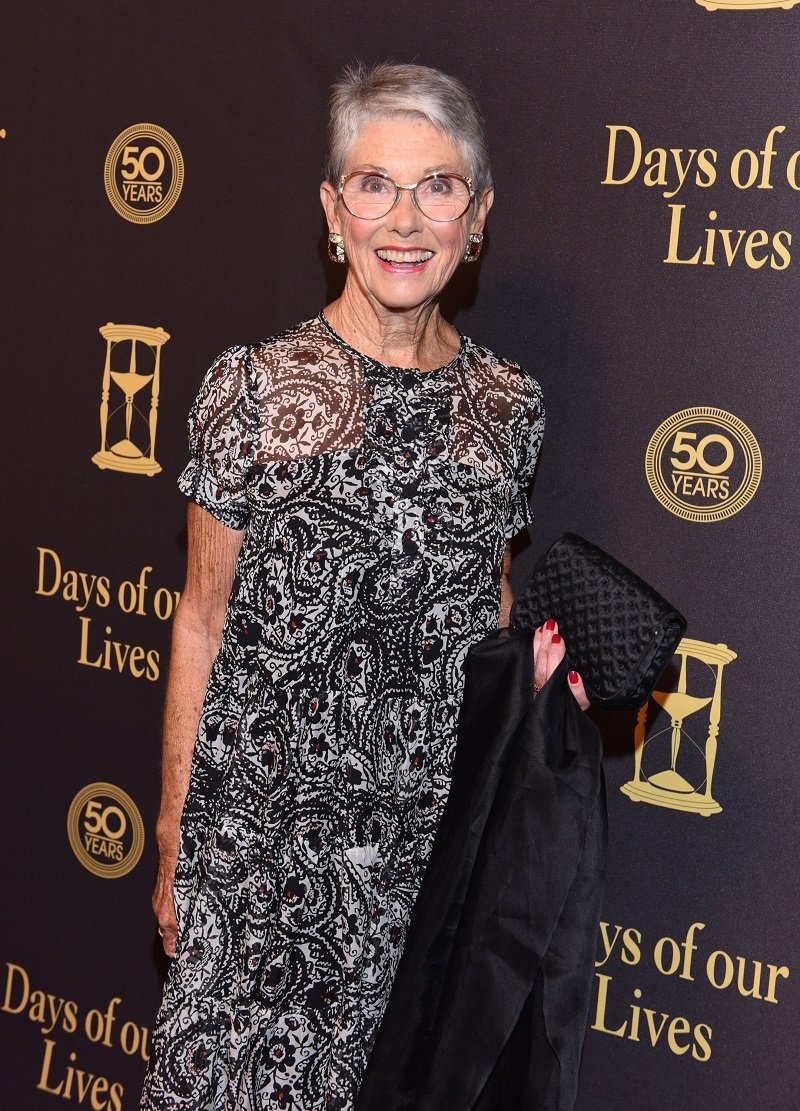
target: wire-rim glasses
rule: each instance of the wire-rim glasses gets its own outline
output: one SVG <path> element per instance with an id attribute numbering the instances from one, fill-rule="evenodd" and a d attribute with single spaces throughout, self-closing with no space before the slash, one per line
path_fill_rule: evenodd
<path id="1" fill-rule="evenodd" d="M 378 171 L 356 170 L 342 176 L 339 183 L 338 193 L 349 213 L 359 219 L 372 220 L 383 218 L 398 204 L 402 191 L 410 191 L 413 203 L 424 216 L 436 222 L 451 222 L 460 218 L 467 212 L 475 197 L 472 180 L 457 174 L 449 173 L 431 173 L 412 185 L 400 185 L 387 175 Z"/>

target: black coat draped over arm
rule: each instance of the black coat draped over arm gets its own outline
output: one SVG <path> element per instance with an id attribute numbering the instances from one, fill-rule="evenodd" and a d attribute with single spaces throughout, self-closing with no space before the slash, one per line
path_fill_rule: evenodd
<path id="1" fill-rule="evenodd" d="M 572 1111 L 575 1099 L 579 1066 L 590 1001 L 606 853 L 606 815 L 599 732 L 568 691 L 565 659 L 533 702 L 531 633 L 501 628 L 472 647 L 465 662 L 465 686 L 451 791 L 411 921 L 399 969 L 361 1088 L 357 1111 Z"/>

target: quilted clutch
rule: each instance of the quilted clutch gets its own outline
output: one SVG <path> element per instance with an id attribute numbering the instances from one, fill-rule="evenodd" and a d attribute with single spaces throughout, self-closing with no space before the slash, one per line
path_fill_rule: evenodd
<path id="1" fill-rule="evenodd" d="M 533 631 L 549 618 L 555 619 L 565 640 L 572 665 L 581 674 L 590 702 L 606 708 L 635 709 L 647 700 L 685 632 L 686 619 L 653 588 L 609 554 L 575 533 L 564 533 L 540 559 L 511 609 L 511 621 L 517 628 Z"/>

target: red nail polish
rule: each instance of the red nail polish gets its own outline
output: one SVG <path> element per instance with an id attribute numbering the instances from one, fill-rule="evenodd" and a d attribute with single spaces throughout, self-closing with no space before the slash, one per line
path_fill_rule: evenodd
<path id="1" fill-rule="evenodd" d="M 574 671 L 570 671 L 568 674 L 568 681 L 573 685 L 577 685 L 579 681 L 579 675 Z"/>
<path id="2" fill-rule="evenodd" d="M 548 619 L 545 625 L 545 628 L 550 631 L 554 630 L 556 627 L 556 623 L 554 619 Z"/>
<path id="3" fill-rule="evenodd" d="M 554 634 L 551 641 L 552 644 L 559 644 L 563 641 L 559 634 Z"/>

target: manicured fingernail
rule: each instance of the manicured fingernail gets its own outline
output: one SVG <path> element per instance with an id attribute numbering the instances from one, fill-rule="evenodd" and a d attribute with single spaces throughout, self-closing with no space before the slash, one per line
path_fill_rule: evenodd
<path id="1" fill-rule="evenodd" d="M 557 644 L 561 643 L 562 639 L 559 634 L 554 634 L 551 641 L 552 644 Z"/>
<path id="2" fill-rule="evenodd" d="M 554 630 L 556 627 L 556 623 L 554 619 L 548 619 L 545 625 L 545 628 L 550 631 Z"/>
<path id="3" fill-rule="evenodd" d="M 579 684 L 579 677 L 578 673 L 574 671 L 570 671 L 568 674 L 568 680 L 570 684 L 575 685 Z"/>

